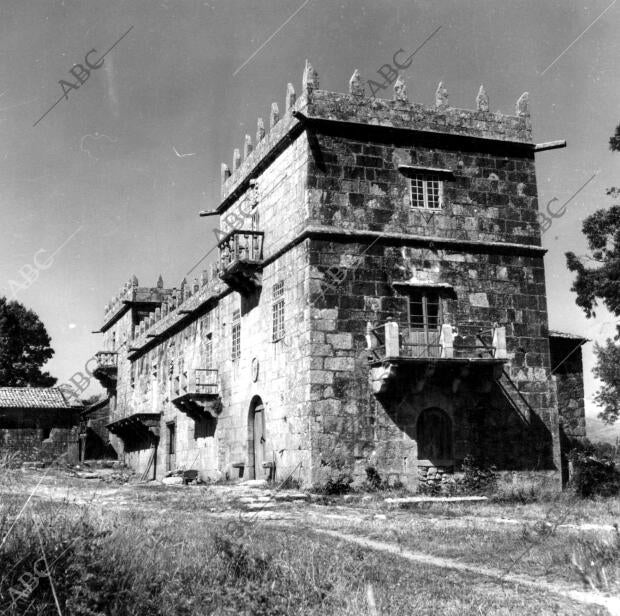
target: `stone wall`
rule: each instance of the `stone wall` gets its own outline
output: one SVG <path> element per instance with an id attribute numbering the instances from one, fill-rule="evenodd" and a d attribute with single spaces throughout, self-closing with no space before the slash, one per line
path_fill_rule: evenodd
<path id="1" fill-rule="evenodd" d="M 300 476 L 308 483 L 318 477 L 321 466 L 341 452 L 358 478 L 369 464 L 383 474 L 415 486 L 421 473 L 435 472 L 419 456 L 415 430 L 420 412 L 430 407 L 442 408 L 454 426 L 454 463 L 471 453 L 481 462 L 516 471 L 547 470 L 555 478 L 560 465 L 556 387 L 551 378 L 543 256 L 537 213 L 536 180 L 527 95 L 519 98 L 515 117 L 489 112 L 486 93 L 478 94 L 476 111 L 451 108 L 444 87 L 439 87 L 434 108 L 408 102 L 405 84 L 399 78 L 392 101 L 365 97 L 359 75 L 352 78 L 349 95 L 320 90 L 316 72 L 307 64 L 300 98 L 288 86 L 284 114 L 272 105 L 268 133 L 259 119 L 256 142 L 246 135 L 243 159 L 236 149 L 231 170 L 222 165 L 221 232 L 254 227 L 264 232 L 262 281 L 258 291 L 240 296 L 214 274 L 209 280 L 173 288 L 158 308 L 136 303 L 110 328 L 119 350 L 118 386 L 111 413 L 116 420 L 137 413 L 162 413 L 160 426 L 125 448 L 126 461 L 143 471 L 155 445 L 157 477 L 168 469 L 169 426 L 175 426 L 177 444 L 174 465 L 199 469 L 203 478 L 235 477 L 250 466 L 250 409 L 260 398 L 265 410 L 265 454 L 280 478 L 301 465 Z M 502 373 L 495 368 L 465 370 L 461 362 L 443 366 L 439 372 L 400 371 L 385 394 L 372 393 L 365 328 L 380 325 L 387 319 L 406 320 L 407 301 L 400 285 L 442 287 L 443 322 L 452 324 L 461 343 L 474 346 L 496 326 L 505 327 L 508 360 Z M 198 422 L 172 405 L 172 383 L 178 371 L 208 367 L 207 342 L 211 338 L 213 367 L 218 369 L 221 404 L 217 419 Z M 443 178 L 443 209 L 430 211 L 412 208 L 409 176 L 416 168 L 433 169 Z M 275 343 L 271 338 L 273 288 L 284 282 L 286 335 Z M 240 311 L 241 356 L 231 358 L 232 321 L 235 311 Z M 121 309 L 122 297 L 108 312 Z"/>
<path id="2" fill-rule="evenodd" d="M 0 428 L 0 456 L 6 454 L 10 456 L 19 455 L 20 459 L 30 461 L 55 459 L 64 454 L 66 461 L 73 463 L 77 462 L 78 452 L 78 433 L 77 428 Z"/>
<path id="3" fill-rule="evenodd" d="M 111 399 L 113 421 L 138 413 L 162 413 L 158 441 L 153 435 L 130 443 L 114 436 L 111 440 L 123 448 L 125 460 L 141 473 L 150 461 L 152 447 L 156 445 L 156 476 L 161 477 L 169 468 L 170 427 L 174 426 L 176 441 L 174 466 L 199 469 L 202 479 L 234 478 L 249 470 L 248 431 L 249 414 L 252 401 L 260 398 L 265 408 L 265 457 L 275 464 L 275 477 L 282 477 L 294 470 L 299 477 L 310 472 L 310 441 L 306 407 L 310 345 L 307 299 L 309 269 L 306 242 L 295 245 L 293 241 L 300 230 L 304 214 L 307 144 L 304 136 L 299 136 L 257 179 L 259 228 L 265 233 L 262 285 L 257 293 L 246 297 L 232 292 L 215 276 L 189 298 L 181 296 L 145 324 L 134 327 L 134 336 L 126 336 L 135 323 L 130 311 L 122 317 L 106 332 L 106 339 L 128 340 L 118 347 L 119 361 L 116 401 Z M 182 370 L 217 367 L 222 410 L 217 419 L 197 421 L 179 410 L 172 402 L 174 377 Z M 272 341 L 272 293 L 274 284 L 284 282 L 285 336 L 276 342 Z M 220 235 L 233 228 L 249 229 L 248 206 L 249 192 L 244 192 L 223 219 Z M 233 314 L 237 310 L 240 314 L 241 336 L 241 356 L 233 361 L 231 355 Z M 257 469 L 257 476 L 268 476 L 268 469 Z M 208 339 L 212 350 L 211 366 L 207 356 Z M 195 313 L 187 317 L 191 306 Z"/>
<path id="4" fill-rule="evenodd" d="M 557 386 L 558 404 L 561 430 L 568 440 L 583 439 L 586 435 L 584 392 L 582 355 L 581 347 L 585 340 L 575 336 L 562 335 L 555 332 L 550 336 L 551 350 L 551 362 L 554 367 L 554 372 Z"/>
<path id="5" fill-rule="evenodd" d="M 308 184 L 310 224 L 321 229 L 325 239 L 311 242 L 310 254 L 316 346 L 315 362 L 323 361 L 321 372 L 311 373 L 312 393 L 321 398 L 318 407 L 323 417 L 314 439 L 318 455 L 328 455 L 336 441 L 345 444 L 360 473 L 370 461 L 386 474 L 400 473 L 410 485 L 418 479 L 415 423 L 420 410 L 436 405 L 448 411 L 455 424 L 455 460 L 473 452 L 480 461 L 510 469 L 559 468 L 557 406 L 550 368 L 544 271 L 537 218 L 536 181 L 532 156 L 510 157 L 484 152 L 445 151 L 441 149 L 389 143 L 366 143 L 343 136 L 317 136 L 323 163 L 310 162 Z M 450 289 L 442 300 L 444 321 L 453 325 L 464 344 L 476 344 L 478 331 L 488 332 L 496 324 L 506 327 L 508 358 L 506 372 L 529 406 L 522 418 L 498 387 L 469 396 L 464 389 L 438 403 L 439 390 L 407 395 L 409 401 L 396 411 L 402 391 L 385 401 L 376 401 L 369 388 L 365 333 L 367 321 L 376 327 L 390 317 L 402 323 L 407 320 L 407 299 L 393 283 L 441 284 Z M 411 209 L 408 181 L 396 168 L 402 163 L 452 170 L 454 178 L 444 182 L 444 208 L 432 213 Z M 338 339 L 347 343 L 335 349 L 329 342 Z M 341 283 L 335 287 L 329 283 L 335 272 Z M 473 413 L 481 404 L 486 410 Z M 341 423 L 352 417 L 343 430 Z"/>

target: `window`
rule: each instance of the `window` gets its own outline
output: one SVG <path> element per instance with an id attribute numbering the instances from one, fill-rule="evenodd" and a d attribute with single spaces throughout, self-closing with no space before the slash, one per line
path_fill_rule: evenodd
<path id="1" fill-rule="evenodd" d="M 212 368 L 213 362 L 213 356 L 212 333 L 208 333 L 206 338 L 205 353 L 205 360 L 207 368 Z"/>
<path id="2" fill-rule="evenodd" d="M 439 357 L 441 353 L 440 336 L 440 331 L 442 323 L 442 308 L 440 296 L 436 290 L 425 289 L 410 290 L 408 308 L 409 312 L 408 331 L 404 333 L 404 347 L 408 356 L 415 357 Z"/>
<path id="3" fill-rule="evenodd" d="M 239 359 L 241 354 L 241 334 L 240 311 L 236 309 L 233 313 L 232 332 L 232 360 L 234 361 Z"/>
<path id="4" fill-rule="evenodd" d="M 437 175 L 416 175 L 410 179 L 411 197 L 411 205 L 413 208 L 436 209 L 440 209 L 443 205 L 443 183 Z"/>
<path id="5" fill-rule="evenodd" d="M 272 324 L 272 341 L 276 342 L 282 339 L 285 333 L 284 320 L 284 307 L 285 303 L 284 294 L 284 281 L 280 281 L 273 286 L 272 297 L 272 315 L 273 319 Z"/>
<path id="6" fill-rule="evenodd" d="M 426 289 L 421 289 L 410 293 L 409 300 L 409 324 L 411 329 L 418 330 L 438 330 L 441 325 L 441 300 L 438 292 Z"/>

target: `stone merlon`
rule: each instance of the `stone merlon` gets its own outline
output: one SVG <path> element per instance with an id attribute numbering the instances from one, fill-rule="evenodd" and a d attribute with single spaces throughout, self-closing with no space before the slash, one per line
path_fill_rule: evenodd
<path id="1" fill-rule="evenodd" d="M 359 71 L 355 71 L 349 84 L 349 94 L 318 89 L 318 76 L 308 62 L 304 72 L 302 95 L 294 97 L 292 86 L 288 84 L 285 94 L 285 114 L 280 118 L 277 104 L 273 102 L 270 114 L 270 130 L 265 134 L 260 118 L 255 147 L 242 162 L 236 149 L 231 176 L 222 173 L 221 203 L 217 211 L 221 213 L 241 194 L 249 187 L 249 181 L 258 175 L 296 135 L 308 127 L 304 123 L 316 122 L 335 125 L 333 129 L 359 131 L 361 124 L 374 131 L 373 138 L 378 132 L 395 133 L 413 133 L 437 141 L 443 133 L 447 139 L 476 142 L 479 146 L 512 143 L 517 150 L 533 153 L 528 93 L 522 94 L 516 104 L 517 115 L 506 115 L 489 111 L 487 92 L 481 87 L 475 100 L 477 109 L 462 109 L 449 106 L 447 90 L 441 82 L 437 88 L 434 105 L 428 106 L 408 101 L 406 83 L 402 77 L 398 77 L 393 100 L 372 97 L 365 94 L 365 85 Z"/>

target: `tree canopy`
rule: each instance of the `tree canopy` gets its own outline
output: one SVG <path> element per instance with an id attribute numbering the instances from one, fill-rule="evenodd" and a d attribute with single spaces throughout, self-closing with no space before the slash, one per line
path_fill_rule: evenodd
<path id="1" fill-rule="evenodd" d="M 600 301 L 615 316 L 620 316 L 620 203 L 605 209 L 598 210 L 584 220 L 582 230 L 586 238 L 590 254 L 579 256 L 572 252 L 566 252 L 567 268 L 577 274 L 571 289 L 577 294 L 576 302 L 585 312 L 588 318 L 596 316 L 596 307 Z M 613 340 L 608 338 L 604 345 L 595 345 L 597 364 L 594 369 L 594 375 L 602 381 L 601 389 L 595 394 L 595 402 L 604 408 L 598 416 L 609 424 L 615 422 L 620 414 L 620 328 L 618 324 L 617 333 Z M 620 124 L 610 139 L 610 150 L 620 152 Z M 607 195 L 616 201 L 620 196 L 620 188 L 612 187 L 607 190 Z"/>
<path id="2" fill-rule="evenodd" d="M 38 387 L 49 387 L 54 385 L 57 379 L 53 377 L 47 372 L 41 370 L 42 366 L 55 354 L 50 345 L 51 340 L 43 324 L 36 313 L 16 301 L 9 301 L 4 297 L 0 297 L 0 386 L 17 387 L 29 386 Z"/>

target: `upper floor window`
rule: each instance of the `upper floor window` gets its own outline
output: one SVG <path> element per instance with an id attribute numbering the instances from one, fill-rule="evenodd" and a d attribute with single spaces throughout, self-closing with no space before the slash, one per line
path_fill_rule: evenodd
<path id="1" fill-rule="evenodd" d="M 442 308 L 440 295 L 436 290 L 420 289 L 411 292 L 409 296 L 409 325 L 412 330 L 419 330 L 436 331 L 440 329 L 442 322 Z"/>
<path id="2" fill-rule="evenodd" d="M 238 360 L 241 354 L 241 334 L 240 311 L 236 309 L 233 313 L 232 328 L 232 351 L 231 356 L 233 361 Z"/>
<path id="3" fill-rule="evenodd" d="M 206 338 L 205 349 L 205 362 L 207 368 L 211 368 L 213 364 L 213 348 L 212 333 L 208 333 Z"/>
<path id="4" fill-rule="evenodd" d="M 284 314 L 285 301 L 284 296 L 284 281 L 280 281 L 273 286 L 272 297 L 272 341 L 275 342 L 282 339 L 285 335 Z"/>
<path id="5" fill-rule="evenodd" d="M 443 206 L 443 182 L 438 175 L 415 175 L 410 179 L 411 205 L 413 208 L 436 209 L 441 209 Z"/>
<path id="6" fill-rule="evenodd" d="M 443 322 L 442 305 L 442 300 L 438 289 L 422 288 L 405 288 L 405 293 L 408 297 L 408 326 L 403 332 L 402 344 L 404 350 L 403 354 L 412 357 L 440 357 L 441 353 L 441 327 Z"/>

